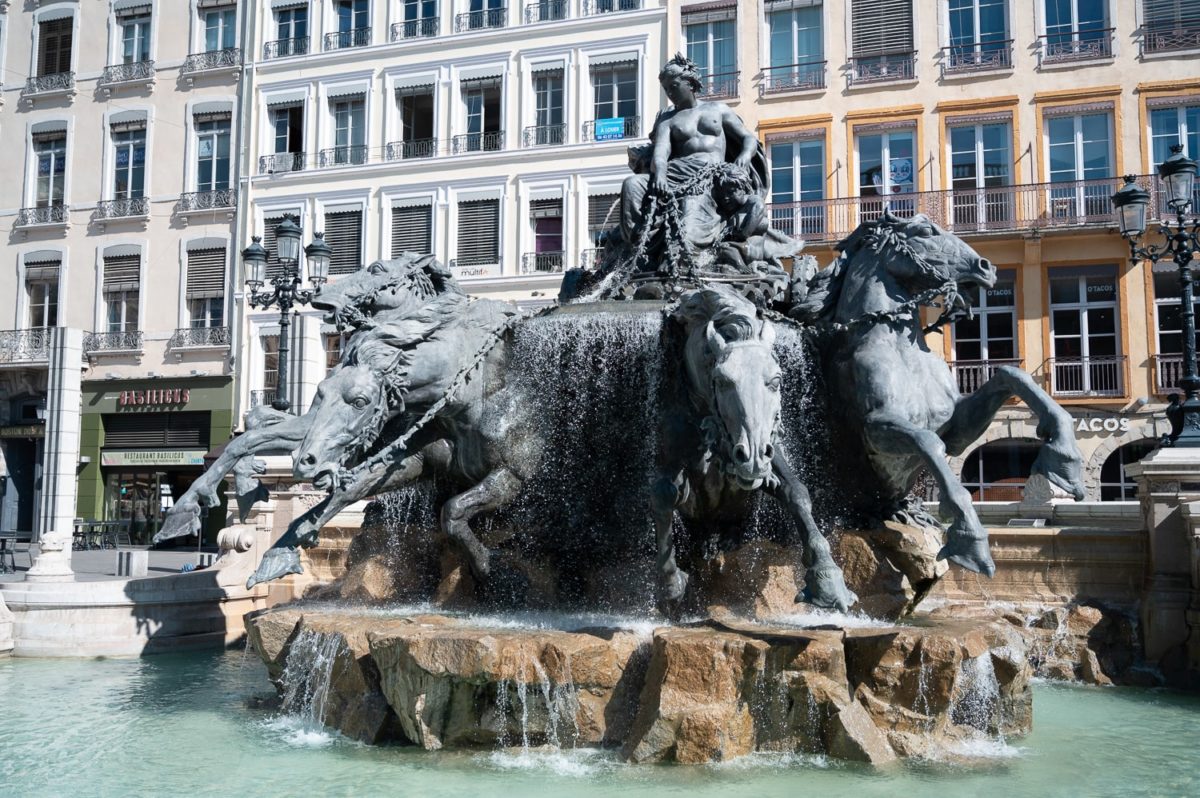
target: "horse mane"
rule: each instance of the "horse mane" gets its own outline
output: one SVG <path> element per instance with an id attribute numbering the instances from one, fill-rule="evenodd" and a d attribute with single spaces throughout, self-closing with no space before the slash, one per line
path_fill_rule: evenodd
<path id="1" fill-rule="evenodd" d="M 804 283 L 793 284 L 793 304 L 789 312 L 790 316 L 802 322 L 814 322 L 827 319 L 835 310 L 840 296 L 849 257 L 844 251 L 829 267 L 817 271 Z"/>
<path id="2" fill-rule="evenodd" d="M 716 285 L 686 293 L 680 300 L 680 305 L 673 315 L 683 320 L 689 334 L 711 322 L 724 339 L 730 342 L 751 340 L 757 336 L 761 325 L 758 321 L 755 305 L 728 286 Z"/>

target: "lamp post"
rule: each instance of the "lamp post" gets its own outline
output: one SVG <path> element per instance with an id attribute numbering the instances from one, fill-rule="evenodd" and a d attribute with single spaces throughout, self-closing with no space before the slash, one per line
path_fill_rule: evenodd
<path id="1" fill-rule="evenodd" d="M 261 290 L 268 281 L 267 270 L 268 252 L 261 246 L 261 237 L 254 236 L 251 245 L 241 252 L 246 269 L 246 284 L 249 290 L 247 300 L 251 307 L 265 309 L 278 305 L 280 312 L 280 333 L 278 353 L 278 376 L 275 396 L 271 403 L 273 408 L 282 412 L 289 411 L 290 403 L 287 397 L 288 383 L 290 314 L 296 305 L 308 305 L 328 278 L 332 249 L 323 241 L 323 233 L 316 233 L 313 241 L 305 250 L 309 281 L 313 288 L 303 288 L 298 264 L 302 231 L 291 217 L 287 217 L 275 228 L 277 257 L 281 266 L 280 270 L 268 279 L 272 288 Z"/>
<path id="2" fill-rule="evenodd" d="M 1169 256 L 1177 265 L 1182 289 L 1181 306 L 1183 345 L 1183 376 L 1179 384 L 1185 396 L 1181 405 L 1173 402 L 1168 414 L 1173 428 L 1165 442 L 1182 447 L 1200 447 L 1200 377 L 1197 373 L 1195 316 L 1193 301 L 1193 276 L 1190 264 L 1200 246 L 1200 219 L 1193 217 L 1189 224 L 1186 215 L 1190 205 L 1197 172 L 1197 163 L 1183 155 L 1183 146 L 1174 146 L 1170 157 L 1158 166 L 1158 174 L 1164 185 L 1169 207 L 1177 215 L 1173 224 L 1168 218 L 1161 222 L 1159 231 L 1165 243 L 1140 246 L 1139 239 L 1146 230 L 1147 209 L 1150 199 L 1149 193 L 1137 186 L 1132 176 L 1125 176 L 1125 185 L 1112 196 L 1112 203 L 1117 215 L 1120 232 L 1128 240 L 1132 259 L 1147 260 L 1153 264 Z"/>

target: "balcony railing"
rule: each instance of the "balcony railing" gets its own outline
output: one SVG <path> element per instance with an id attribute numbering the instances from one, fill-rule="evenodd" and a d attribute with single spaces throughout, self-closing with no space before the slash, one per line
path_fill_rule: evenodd
<path id="1" fill-rule="evenodd" d="M 305 169 L 307 157 L 304 152 L 287 152 L 267 155 L 259 157 L 259 174 L 266 174 L 283 173 L 301 171 Z"/>
<path id="2" fill-rule="evenodd" d="M 865 57 L 855 57 L 850 59 L 849 72 L 849 84 L 853 86 L 880 82 L 902 80 L 911 80 L 915 78 L 916 51 Z"/>
<path id="3" fill-rule="evenodd" d="M 454 29 L 455 33 L 494 28 L 504 28 L 507 23 L 507 7 L 501 7 L 461 13 L 455 16 Z"/>
<path id="4" fill-rule="evenodd" d="M 960 75 L 987 71 L 1008 69 L 1012 67 L 1012 40 L 955 45 L 942 48 L 941 66 L 943 75 Z"/>
<path id="5" fill-rule="evenodd" d="M 825 79 L 826 61 L 814 61 L 789 65 L 764 67 L 762 80 L 759 86 L 760 96 L 786 92 L 823 89 L 826 84 Z"/>
<path id="6" fill-rule="evenodd" d="M 565 253 L 561 251 L 552 252 L 532 253 L 526 253 L 522 255 L 522 274 L 553 273 L 564 271 Z"/>
<path id="7" fill-rule="evenodd" d="M 177 328 L 168 343 L 169 349 L 209 348 L 226 347 L 230 346 L 230 327 L 199 327 Z"/>
<path id="8" fill-rule="evenodd" d="M 368 147 L 364 145 L 345 145 L 321 150 L 318 154 L 318 165 L 322 168 L 336 166 L 365 164 L 368 159 Z"/>
<path id="9" fill-rule="evenodd" d="M 276 394 L 276 389 L 272 387 L 264 389 L 251 390 L 249 394 L 250 404 L 251 408 L 270 405 L 275 398 Z"/>
<path id="10" fill-rule="evenodd" d="M 526 4 L 524 10 L 524 20 L 526 24 L 531 24 L 541 22 L 562 20 L 568 17 L 569 9 L 567 0 L 540 0 L 542 1 Z"/>
<path id="11" fill-rule="evenodd" d="M 187 55 L 181 68 L 181 73 L 186 74 L 208 71 L 230 69 L 239 67 L 242 59 L 241 49 L 236 47 Z"/>
<path id="12" fill-rule="evenodd" d="M 467 152 L 488 151 L 501 151 L 504 147 L 504 131 L 486 131 L 488 132 L 462 134 L 454 136 L 452 140 L 452 150 L 455 154 Z"/>
<path id="13" fill-rule="evenodd" d="M 1108 58 L 1113 56 L 1112 47 L 1114 29 L 1104 29 L 1042 35 L 1038 37 L 1040 64 L 1054 64 Z"/>
<path id="14" fill-rule="evenodd" d="M 583 0 L 582 12 L 584 16 L 591 16 L 608 13 L 638 10 L 642 7 L 641 0 Z"/>
<path id="15" fill-rule="evenodd" d="M 1122 356 L 1096 357 L 1053 358 L 1048 361 L 1051 380 L 1051 395 L 1057 397 L 1124 397 L 1124 375 L 1126 358 Z"/>
<path id="16" fill-rule="evenodd" d="M 970 361 L 953 361 L 950 365 L 958 386 L 959 392 L 964 395 L 972 393 L 977 390 L 991 378 L 999 367 L 1006 366 L 1020 367 L 1022 361 L 1018 359 L 1000 359 L 998 360 Z"/>
<path id="17" fill-rule="evenodd" d="M 155 72 L 155 62 L 150 60 L 130 63 L 110 65 L 105 67 L 98 82 L 101 87 L 127 83 L 145 82 L 153 79 Z"/>
<path id="18" fill-rule="evenodd" d="M 44 225 L 57 225 L 66 224 L 69 219 L 69 207 L 60 203 L 42 207 L 22 208 L 18 211 L 15 227 L 32 227 Z"/>
<path id="19" fill-rule="evenodd" d="M 729 98 L 738 96 L 739 90 L 740 70 L 706 75 L 701 78 L 701 87 L 700 96 L 710 99 Z"/>
<path id="20" fill-rule="evenodd" d="M 408 141 L 401 141 L 391 142 L 386 145 L 385 152 L 386 159 L 390 161 L 432 157 L 436 155 L 438 150 L 438 140 L 434 138 L 416 139 Z"/>
<path id="21" fill-rule="evenodd" d="M 922 213 L 947 230 L 959 235 L 968 235 L 1023 231 L 1114 226 L 1117 221 L 1108 198 L 1123 184 L 1117 177 L 1097 180 L 1003 186 L 965 190 L 953 190 L 769 204 L 772 225 L 785 233 L 813 242 L 838 240 L 850 234 L 860 223 L 877 219 L 887 208 L 901 217 Z M 1151 194 L 1151 215 L 1161 218 L 1166 207 L 1160 181 L 1154 176 L 1140 176 L 1136 182 Z"/>
<path id="22" fill-rule="evenodd" d="M 230 209 L 235 208 L 237 203 L 237 190 L 231 188 L 223 189 L 183 193 L 180 197 L 179 204 L 179 211 L 185 212 Z"/>
<path id="23" fill-rule="evenodd" d="M 0 331 L 0 363 L 24 363 L 44 361 L 48 360 L 51 341 L 52 328 L 30 328 L 26 329 Z"/>
<path id="24" fill-rule="evenodd" d="M 414 19 L 393 23 L 390 28 L 390 40 L 394 42 L 407 39 L 436 37 L 439 32 L 439 25 L 440 21 L 437 16 Z"/>
<path id="25" fill-rule="evenodd" d="M 324 34 L 324 50 L 329 51 L 369 46 L 371 37 L 371 27 L 363 27 L 345 31 L 337 31 Z"/>
<path id="26" fill-rule="evenodd" d="M 1164 396 L 1176 393 L 1183 393 L 1179 385 L 1184 375 L 1183 358 L 1181 354 L 1156 354 L 1154 358 L 1154 390 L 1155 394 Z"/>
<path id="27" fill-rule="evenodd" d="M 30 76 L 21 92 L 21 97 L 32 97 L 73 91 L 75 86 L 75 72 L 61 72 L 44 75 Z"/>
<path id="28" fill-rule="evenodd" d="M 564 122 L 558 124 L 531 126 L 525 128 L 523 132 L 523 147 L 530 147 L 560 145 L 566 142 L 566 126 Z"/>
<path id="29" fill-rule="evenodd" d="M 583 123 L 583 141 L 618 140 L 637 136 L 640 128 L 640 117 L 631 116 L 629 117 L 615 117 L 610 120 L 590 120 Z M 601 130 L 597 130 L 597 121 L 608 123 L 612 122 L 611 127 L 607 124 L 601 126 Z"/>
<path id="30" fill-rule="evenodd" d="M 263 59 L 267 60 L 292 56 L 305 55 L 309 53 L 310 37 L 296 37 L 266 42 L 263 48 Z"/>
<path id="31" fill-rule="evenodd" d="M 145 197 L 129 197 L 98 202 L 96 207 L 95 216 L 99 219 L 113 219 L 137 217 L 144 217 L 148 215 L 149 200 Z"/>
<path id="32" fill-rule="evenodd" d="M 1194 21 L 1169 27 L 1147 27 L 1144 31 L 1141 49 L 1143 54 L 1157 53 L 1193 49 L 1200 49 L 1200 23 Z"/>
<path id="33" fill-rule="evenodd" d="M 101 332 L 88 334 L 84 341 L 84 349 L 86 353 L 107 352 L 137 352 L 142 350 L 144 335 L 141 330 L 133 331 Z"/>

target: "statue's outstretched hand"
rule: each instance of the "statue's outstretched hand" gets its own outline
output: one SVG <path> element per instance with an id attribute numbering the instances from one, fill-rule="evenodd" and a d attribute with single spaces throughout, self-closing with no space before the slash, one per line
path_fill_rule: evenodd
<path id="1" fill-rule="evenodd" d="M 669 186 L 666 175 L 656 170 L 652 176 L 651 183 L 652 189 L 657 193 L 669 193 Z"/>

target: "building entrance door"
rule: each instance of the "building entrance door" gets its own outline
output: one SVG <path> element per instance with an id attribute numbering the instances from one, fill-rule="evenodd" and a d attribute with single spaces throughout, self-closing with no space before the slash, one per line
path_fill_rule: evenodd
<path id="1" fill-rule="evenodd" d="M 132 543 L 140 545 L 148 544 L 161 525 L 160 494 L 165 475 L 160 472 L 136 471 L 109 472 L 106 481 L 106 520 L 128 522 Z"/>

